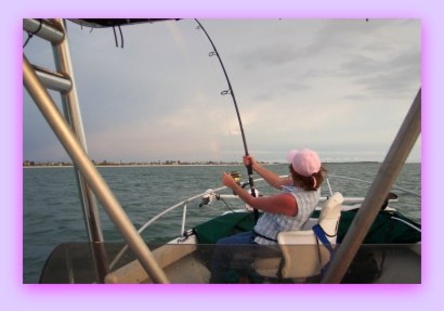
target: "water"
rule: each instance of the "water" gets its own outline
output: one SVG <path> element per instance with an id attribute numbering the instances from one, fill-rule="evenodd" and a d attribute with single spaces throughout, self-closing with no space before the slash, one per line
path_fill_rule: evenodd
<path id="1" fill-rule="evenodd" d="M 73 168 L 69 167 L 58 167 L 56 168 L 25 168 L 23 175 L 24 190 L 23 217 L 23 248 L 24 256 L 23 283 L 37 283 L 46 259 L 57 245 L 68 242 L 83 242 L 87 240 Z M 194 195 L 201 193 L 210 188 L 214 189 L 220 187 L 221 172 L 236 170 L 245 176 L 245 168 L 241 166 L 196 166 L 134 167 L 101 167 L 99 170 L 134 224 L 138 228 L 158 213 L 171 206 Z M 178 209 L 163 217 L 156 223 L 143 232 L 144 239 L 148 241 L 165 241 L 178 235 L 181 231 L 182 209 Z M 375 163 L 333 163 L 326 166 L 330 174 L 368 180 L 372 180 L 381 164 Z M 199 201 L 194 201 L 188 205 L 187 220 L 188 228 L 228 210 L 227 206 L 219 201 L 210 206 L 198 207 Z M 416 221 L 421 222 L 420 198 L 400 190 L 394 190 L 400 197 L 399 202 L 393 204 L 399 211 Z M 409 189 L 419 193 L 421 183 L 420 164 L 406 164 L 395 185 L 404 189 Z M 345 196 L 365 196 L 370 185 L 331 179 L 330 183 L 333 190 L 340 191 Z M 124 241 L 102 208 L 100 214 L 105 242 L 119 242 Z M 271 169 L 279 174 L 288 174 L 288 165 L 272 165 Z M 276 192 L 259 182 L 257 186 L 262 195 Z M 325 182 L 322 194 L 329 194 Z M 235 207 L 234 203 L 227 202 L 231 207 Z"/>

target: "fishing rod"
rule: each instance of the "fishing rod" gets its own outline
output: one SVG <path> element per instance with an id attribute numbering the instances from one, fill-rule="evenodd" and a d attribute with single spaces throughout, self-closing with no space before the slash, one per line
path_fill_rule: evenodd
<path id="1" fill-rule="evenodd" d="M 231 83 L 226 70 L 219 53 L 216 47 L 208 33 L 201 23 L 196 18 L 195 20 L 198 25 L 196 29 L 202 29 L 209 41 L 212 46 L 213 51 L 209 53 L 209 57 L 217 56 L 222 69 L 226 80 L 228 85 L 228 90 L 221 91 L 221 95 L 225 95 L 230 94 L 232 98 L 236 112 L 237 117 L 241 133 L 245 154 L 245 156 L 249 156 L 248 148 L 245 134 L 239 110 L 234 93 Z M 256 190 L 254 185 L 252 164 L 250 163 L 246 165 L 248 176 L 248 181 L 253 197 L 256 197 Z M 257 209 L 254 209 L 254 214 L 256 222 L 258 220 L 259 214 Z"/>

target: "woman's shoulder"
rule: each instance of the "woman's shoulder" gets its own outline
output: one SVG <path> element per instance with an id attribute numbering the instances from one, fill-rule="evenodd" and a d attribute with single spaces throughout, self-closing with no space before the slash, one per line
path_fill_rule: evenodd
<path id="1" fill-rule="evenodd" d="M 290 193 L 297 196 L 304 197 L 313 197 L 315 198 L 320 196 L 320 189 L 313 191 L 308 191 L 302 188 L 291 185 L 292 186 L 283 186 L 282 189 L 283 193 Z"/>

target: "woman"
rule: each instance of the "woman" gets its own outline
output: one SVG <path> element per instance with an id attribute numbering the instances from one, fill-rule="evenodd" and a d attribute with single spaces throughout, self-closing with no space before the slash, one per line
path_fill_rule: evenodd
<path id="1" fill-rule="evenodd" d="M 235 194 L 251 207 L 262 211 L 263 213 L 252 231 L 238 234 L 218 240 L 216 246 L 227 245 L 234 245 L 234 247 L 216 247 L 211 264 L 212 275 L 210 281 L 214 283 L 224 282 L 228 267 L 231 263 L 234 252 L 241 251 L 245 252 L 245 248 L 235 246 L 240 245 L 256 244 L 265 245 L 276 245 L 278 232 L 301 230 L 314 210 L 319 200 L 320 194 L 320 187 L 324 180 L 324 175 L 326 171 L 322 166 L 319 156 L 315 151 L 307 149 L 289 151 L 288 157 L 290 173 L 289 177 L 283 178 L 262 166 L 249 156 L 244 157 L 244 165 L 252 165 L 253 170 L 272 186 L 283 191 L 278 194 L 265 197 L 254 197 L 237 183 L 230 174 L 223 172 L 222 183 L 233 190 Z"/>

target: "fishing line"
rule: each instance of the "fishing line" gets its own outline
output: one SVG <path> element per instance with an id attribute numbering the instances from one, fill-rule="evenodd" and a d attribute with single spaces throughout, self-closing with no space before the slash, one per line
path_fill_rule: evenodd
<path id="1" fill-rule="evenodd" d="M 245 153 L 245 156 L 249 156 L 248 148 L 247 144 L 244 130 L 239 110 L 234 93 L 231 83 L 226 70 L 219 53 L 216 47 L 208 33 L 201 23 L 196 19 L 195 20 L 198 25 L 196 29 L 201 29 L 203 30 L 211 45 L 212 45 L 213 51 L 209 53 L 209 57 L 217 56 L 222 69 L 226 80 L 228 85 L 228 90 L 221 91 L 221 95 L 225 95 L 230 94 L 232 98 L 236 112 L 242 139 Z M 248 164 L 250 165 L 246 165 L 248 174 L 248 181 L 251 190 L 251 194 L 256 198 L 256 192 L 252 175 L 253 175 L 252 163 Z M 257 220 L 259 216 L 257 209 L 254 209 L 255 220 Z"/>

